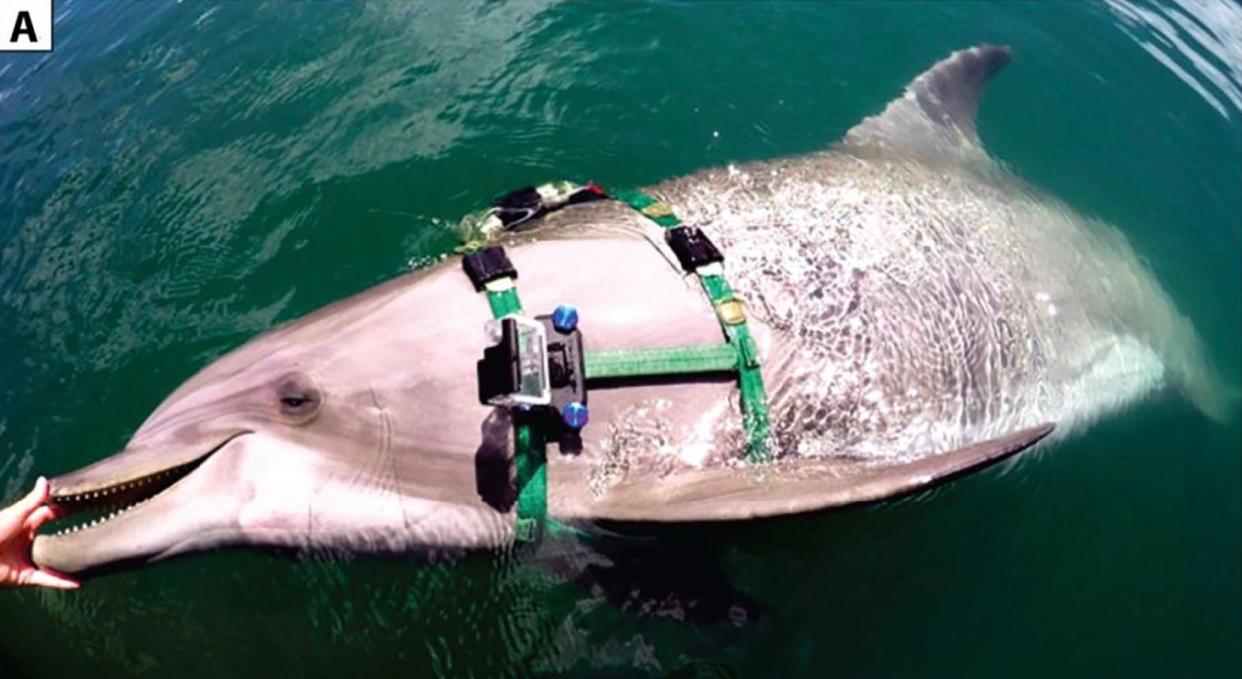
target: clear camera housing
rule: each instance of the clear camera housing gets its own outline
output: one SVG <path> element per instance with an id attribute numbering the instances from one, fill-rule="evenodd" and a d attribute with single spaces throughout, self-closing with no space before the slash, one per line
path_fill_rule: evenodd
<path id="1" fill-rule="evenodd" d="M 543 406 L 551 404 L 551 390 L 548 367 L 547 342 L 546 332 L 543 324 L 535 320 L 512 313 L 499 319 L 488 321 L 485 326 L 490 346 L 502 342 L 502 320 L 516 321 L 519 377 L 517 391 L 496 396 L 487 401 L 493 405 L 506 407 L 523 406 Z"/>

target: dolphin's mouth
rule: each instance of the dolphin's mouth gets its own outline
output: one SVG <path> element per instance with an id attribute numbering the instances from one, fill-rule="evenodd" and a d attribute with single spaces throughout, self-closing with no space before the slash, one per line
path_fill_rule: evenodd
<path id="1" fill-rule="evenodd" d="M 57 519 L 53 526 L 59 529 L 41 536 L 48 538 L 56 538 L 90 531 L 151 501 L 189 475 L 210 457 L 235 439 L 249 432 L 239 432 L 228 437 L 212 448 L 191 459 L 160 470 L 131 477 L 111 479 L 103 483 L 95 482 L 91 490 L 69 493 L 53 489 L 48 503 L 57 510 Z"/>

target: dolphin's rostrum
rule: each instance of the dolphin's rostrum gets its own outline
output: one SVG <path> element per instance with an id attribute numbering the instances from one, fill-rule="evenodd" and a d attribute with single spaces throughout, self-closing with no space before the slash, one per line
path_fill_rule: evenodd
<path id="1" fill-rule="evenodd" d="M 831 149 L 796 157 L 709 170 L 648 189 L 712 236 L 726 253 L 732 285 L 746 298 L 762 359 L 779 460 L 747 466 L 734 381 L 714 379 L 593 391 L 581 455 L 549 454 L 548 512 L 557 520 L 704 521 L 777 515 L 890 497 L 975 469 L 1027 447 L 1056 428 L 1061 436 L 1170 382 L 1213 417 L 1223 414 L 1221 391 L 1191 327 L 1115 227 L 1079 216 L 1003 171 L 982 149 L 974 119 L 985 83 L 1011 58 L 1008 48 L 985 46 L 956 52 L 919 77 L 879 115 L 865 119 Z M 117 512 L 91 525 L 37 538 L 33 556 L 39 564 L 73 574 L 219 547 L 240 545 L 363 552 L 449 551 L 504 546 L 513 540 L 514 517 L 507 415 L 477 403 L 473 366 L 485 343 L 486 304 L 452 260 L 399 278 L 260 336 L 212 363 L 170 395 L 118 454 L 53 480 L 53 501 L 70 512 L 101 507 Z M 506 242 L 528 311 L 544 313 L 565 302 L 582 310 L 580 325 L 589 350 L 719 343 L 720 329 L 697 284 L 672 265 L 643 218 L 615 203 L 591 203 L 567 208 Z"/>

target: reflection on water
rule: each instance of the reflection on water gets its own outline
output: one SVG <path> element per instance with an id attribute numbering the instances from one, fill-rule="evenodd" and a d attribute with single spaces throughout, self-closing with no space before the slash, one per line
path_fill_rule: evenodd
<path id="1" fill-rule="evenodd" d="M 1233 3 L 1204 0 L 1189 0 L 1161 5 L 1119 0 L 1110 0 L 1110 7 L 1120 19 L 1122 28 L 1135 42 L 1197 93 L 1226 119 L 1235 121 L 1242 110 L 1242 6 Z"/>

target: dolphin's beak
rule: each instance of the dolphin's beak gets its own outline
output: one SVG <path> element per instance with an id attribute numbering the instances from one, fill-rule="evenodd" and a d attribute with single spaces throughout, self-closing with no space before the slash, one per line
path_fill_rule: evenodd
<path id="1" fill-rule="evenodd" d="M 57 532 L 37 536 L 32 547 L 35 564 L 68 574 L 80 574 L 133 562 L 154 560 L 165 554 L 196 525 L 203 529 L 202 522 L 185 521 L 177 516 L 188 503 L 176 501 L 191 488 L 202 467 L 215 455 L 248 432 L 240 430 L 206 438 L 203 443 L 168 449 L 158 446 L 128 448 L 115 455 L 73 472 L 51 479 L 50 504 L 56 508 L 60 520 L 53 527 Z"/>

